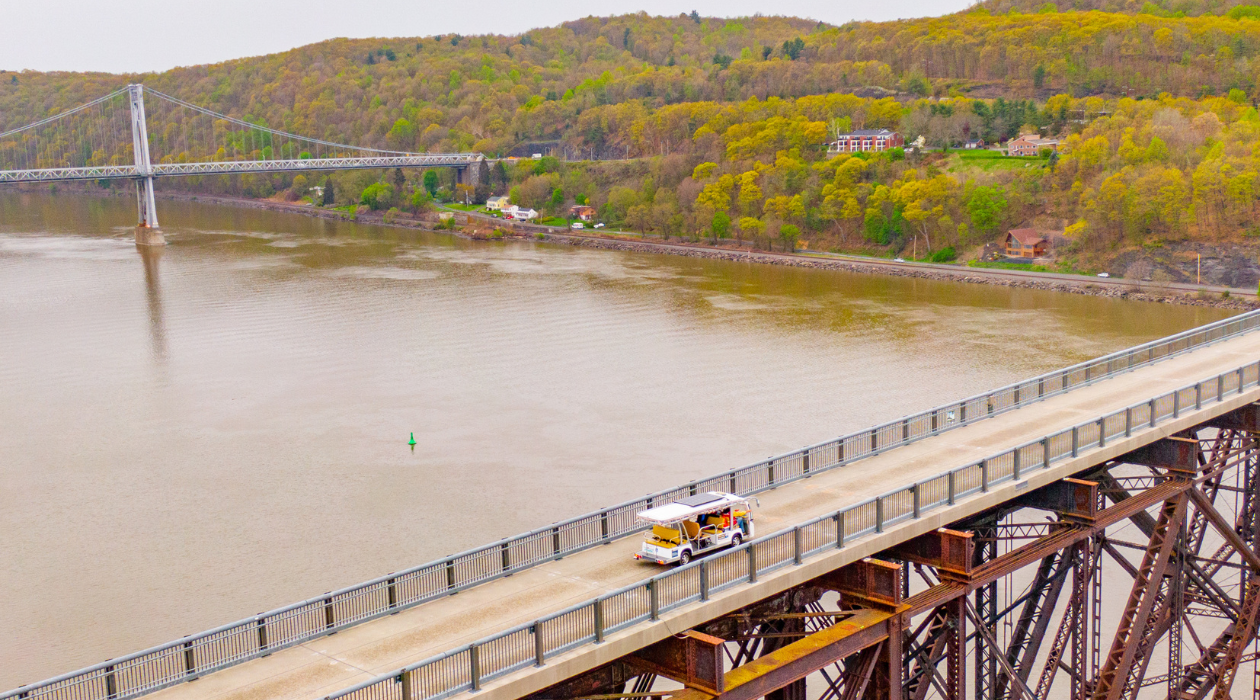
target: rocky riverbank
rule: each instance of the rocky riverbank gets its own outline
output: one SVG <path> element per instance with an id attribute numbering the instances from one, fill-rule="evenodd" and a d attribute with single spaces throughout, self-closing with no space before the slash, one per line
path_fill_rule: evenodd
<path id="1" fill-rule="evenodd" d="M 849 272 L 1042 290 L 1141 301 L 1219 308 L 1242 311 L 1260 308 L 1260 300 L 1203 293 L 1191 293 L 1149 288 L 1149 283 L 1099 284 L 1088 278 L 1077 280 L 1017 277 L 967 268 L 945 270 L 939 268 L 859 262 L 810 256 L 718 247 L 700 244 L 635 241 L 589 235 L 579 235 L 539 226 L 524 226 L 457 215 L 458 227 L 445 232 L 476 240 L 495 238 L 537 239 L 539 233 L 549 242 L 594 249 L 677 255 L 691 257 Z M 316 217 L 431 231 L 439 221 L 433 214 L 419 218 L 404 216 L 389 219 L 376 212 L 357 215 L 288 202 L 178 193 L 161 193 L 163 199 L 194 201 L 300 214 Z"/>

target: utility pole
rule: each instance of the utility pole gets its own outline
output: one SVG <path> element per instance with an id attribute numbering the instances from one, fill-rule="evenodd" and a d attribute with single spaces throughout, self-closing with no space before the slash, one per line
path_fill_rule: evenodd
<path id="1" fill-rule="evenodd" d="M 139 226 L 137 230 L 137 243 L 160 245 L 165 243 L 160 233 L 151 234 L 142 230 L 147 229 L 157 229 L 159 225 L 157 216 L 153 184 L 153 174 L 148 141 L 143 92 L 143 85 L 133 84 L 128 86 L 131 122 L 133 135 L 133 150 L 135 167 L 141 179 L 137 181 L 137 194 L 139 214 Z"/>

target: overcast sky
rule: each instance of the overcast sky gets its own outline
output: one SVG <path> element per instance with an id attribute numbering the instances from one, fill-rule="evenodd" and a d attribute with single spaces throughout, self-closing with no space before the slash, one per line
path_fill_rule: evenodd
<path id="1" fill-rule="evenodd" d="M 0 70 L 143 72 L 272 53 L 336 37 L 390 37 L 447 34 L 516 33 L 590 15 L 607 15 L 641 11 L 672 15 L 694 9 L 707 16 L 741 16 L 759 13 L 801 16 L 837 24 L 854 19 L 881 20 L 944 14 L 970 6 L 969 0 L 681 0 L 683 4 L 654 0 L 547 1 L 483 0 L 476 2 L 437 2 L 425 0 L 0 0 Z"/>

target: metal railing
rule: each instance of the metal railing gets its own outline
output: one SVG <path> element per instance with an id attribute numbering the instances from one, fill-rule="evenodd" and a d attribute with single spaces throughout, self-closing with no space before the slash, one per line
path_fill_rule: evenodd
<path id="1" fill-rule="evenodd" d="M 0 698 L 66 698 L 74 700 L 124 700 L 211 673 L 360 623 L 451 594 L 643 530 L 634 518 L 639 511 L 711 489 L 750 495 L 1011 410 L 1075 388 L 1253 330 L 1260 325 L 1260 311 L 1254 311 L 1056 371 L 744 467 L 738 468 L 379 578 L 4 693 Z M 608 610 L 590 614 L 603 621 L 603 634 L 640 621 L 646 615 L 680 603 L 673 590 L 649 589 L 651 593 L 623 591 Z M 949 480 L 951 490 L 935 482 L 924 486 L 917 500 L 921 509 L 981 487 L 996 482 L 1012 469 L 999 459 L 979 471 L 958 470 Z M 779 561 L 776 534 L 754 546 L 756 563 L 751 569 L 725 560 L 730 555 L 706 560 L 709 591 L 733 585 Z M 866 523 L 887 524 L 905 516 L 910 499 L 890 496 L 854 508 L 839 527 L 851 537 L 870 530 Z M 448 670 L 439 665 L 412 678 L 418 690 L 440 679 L 474 681 L 466 665 Z M 558 631 L 543 629 L 540 653 L 548 654 L 591 640 L 566 638 Z M 501 674 L 537 659 L 502 661 L 487 648 L 484 662 Z M 534 637 L 537 633 L 517 630 L 494 637 Z M 575 618 L 564 621 L 543 625 L 573 625 Z M 823 536 L 821 532 L 808 535 L 809 543 Z M 494 641 L 495 650 L 509 643 Z"/>
<path id="2" fill-rule="evenodd" d="M 1110 439 L 1126 437 L 1208 403 L 1217 402 L 1260 383 L 1259 361 L 1151 399 L 871 499 L 707 557 L 495 635 L 377 677 L 327 697 L 323 700 L 437 700 L 460 692 L 479 689 L 483 683 L 528 666 L 543 666 L 546 660 L 581 645 L 601 642 L 610 634 L 640 622 L 659 619 L 660 615 L 736 585 L 755 583 L 760 576 L 785 567 L 798 565 L 824 551 L 843 548 L 849 541 L 903 521 L 920 518 L 928 511 L 954 504 L 957 500 L 1048 467 L 1056 461 L 1077 456 L 1081 450 L 1104 446 Z"/>

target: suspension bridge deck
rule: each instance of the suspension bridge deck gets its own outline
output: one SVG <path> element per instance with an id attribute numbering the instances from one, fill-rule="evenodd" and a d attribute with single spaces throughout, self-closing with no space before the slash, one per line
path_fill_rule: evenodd
<path id="1" fill-rule="evenodd" d="M 657 574 L 662 569 L 632 560 L 631 553 L 639 548 L 640 536 L 629 536 L 485 584 L 323 637 L 154 693 L 161 700 L 249 700 L 267 698 L 306 700 L 333 693 L 388 672 Z M 1205 378 L 1235 370 L 1260 358 L 1260 333 L 1252 332 L 1091 384 L 994 417 L 945 432 L 761 494 L 757 519 L 761 533 L 787 528 L 907 484 L 1082 423 Z M 1221 401 L 1182 409 L 1181 417 L 1141 430 L 1027 476 L 1022 486 L 1012 481 L 919 519 L 902 522 L 799 566 L 786 568 L 645 623 L 608 636 L 602 644 L 580 646 L 538 667 L 528 667 L 486 684 L 478 694 L 510 699 L 542 688 L 678 632 L 904 540 L 1009 499 L 1028 486 L 1045 484 L 1260 398 L 1260 386 L 1252 386 Z"/>

